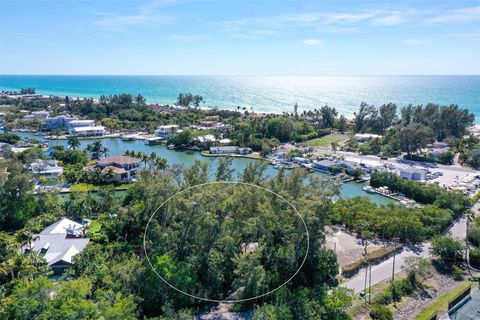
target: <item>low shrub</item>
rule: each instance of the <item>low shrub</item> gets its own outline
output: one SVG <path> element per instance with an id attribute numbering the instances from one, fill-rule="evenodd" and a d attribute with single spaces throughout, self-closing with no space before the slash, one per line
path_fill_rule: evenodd
<path id="1" fill-rule="evenodd" d="M 464 280 L 464 276 L 462 271 L 459 267 L 455 266 L 453 266 L 452 271 L 452 276 L 455 281 L 462 281 Z"/>
<path id="2" fill-rule="evenodd" d="M 372 308 L 370 312 L 370 315 L 372 319 L 377 320 L 393 320 L 393 311 L 389 308 L 383 305 L 375 304 Z"/>
<path id="3" fill-rule="evenodd" d="M 368 263 L 375 264 L 379 263 L 390 257 L 393 253 L 397 253 L 402 250 L 402 245 L 397 245 L 393 247 L 383 247 L 378 249 L 371 252 L 366 256 L 343 267 L 342 268 L 342 275 L 345 277 L 350 277 L 356 274 L 363 267 Z"/>
<path id="4" fill-rule="evenodd" d="M 480 249 L 476 248 L 474 248 L 469 251 L 469 261 L 471 266 L 478 268 L 480 267 Z"/>

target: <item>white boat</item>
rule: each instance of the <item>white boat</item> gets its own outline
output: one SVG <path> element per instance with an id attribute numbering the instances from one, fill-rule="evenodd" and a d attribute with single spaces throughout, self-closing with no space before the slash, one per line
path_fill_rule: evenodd
<path id="1" fill-rule="evenodd" d="M 127 135 L 122 135 L 121 138 L 122 141 L 134 141 L 136 139 L 136 135 L 134 134 L 131 134 Z"/>
<path id="2" fill-rule="evenodd" d="M 375 193 L 375 189 L 373 187 L 369 186 L 364 186 L 363 185 L 362 190 L 368 193 Z"/>

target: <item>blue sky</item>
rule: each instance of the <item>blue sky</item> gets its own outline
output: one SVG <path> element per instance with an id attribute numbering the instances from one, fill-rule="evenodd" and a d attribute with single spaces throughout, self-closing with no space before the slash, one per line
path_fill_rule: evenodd
<path id="1" fill-rule="evenodd" d="M 197 75 L 353 75 L 426 74 L 480 74 L 480 1 L 346 1 L 217 0 L 205 1 L 159 0 L 0 0 L 0 74 L 108 74 Z"/>

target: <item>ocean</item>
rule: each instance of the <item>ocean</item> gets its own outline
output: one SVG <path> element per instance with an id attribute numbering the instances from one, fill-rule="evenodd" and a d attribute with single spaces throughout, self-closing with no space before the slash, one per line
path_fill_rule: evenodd
<path id="1" fill-rule="evenodd" d="M 318 108 L 326 104 L 335 107 L 339 113 L 349 117 L 356 111 L 362 101 L 379 106 L 384 103 L 393 102 L 400 106 L 411 104 L 425 104 L 431 102 L 441 104 L 455 104 L 468 109 L 476 115 L 476 122 L 480 123 L 480 76 L 327 76 L 309 77 L 287 76 L 102 76 L 38 75 L 0 75 L 0 90 L 17 90 L 24 87 L 35 87 L 38 93 L 64 96 L 97 98 L 101 95 L 124 93 L 141 94 L 146 97 L 148 103 L 171 104 L 175 103 L 178 94 L 188 92 L 204 96 L 205 106 L 233 110 L 239 106 L 250 111 L 279 113 L 286 112 L 293 112 L 293 107 L 296 102 L 300 111 Z"/>

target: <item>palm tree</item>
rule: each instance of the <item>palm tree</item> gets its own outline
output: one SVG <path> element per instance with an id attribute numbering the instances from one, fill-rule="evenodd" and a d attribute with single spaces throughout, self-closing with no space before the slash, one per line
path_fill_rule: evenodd
<path id="1" fill-rule="evenodd" d="M 155 161 L 157 158 L 158 157 L 156 153 L 155 152 L 151 152 L 148 158 L 149 158 L 149 168 L 153 167 L 151 166 L 154 165 Z"/>
<path id="2" fill-rule="evenodd" d="M 165 170 L 167 167 L 167 160 L 165 158 L 157 157 L 154 162 L 154 165 L 157 170 Z"/>
<path id="3" fill-rule="evenodd" d="M 102 152 L 101 152 L 104 157 L 104 158 L 108 157 L 109 153 L 109 149 L 107 147 L 103 147 L 102 150 Z"/>
<path id="4" fill-rule="evenodd" d="M 92 159 L 95 160 L 99 160 L 101 155 L 104 153 L 104 148 L 101 142 L 102 141 L 94 141 L 93 143 L 88 145 L 87 148 L 87 149 L 91 154 Z M 107 151 L 108 153 L 108 148 Z"/>
<path id="5" fill-rule="evenodd" d="M 73 150 L 75 150 L 80 146 L 80 142 L 78 138 L 75 136 L 70 135 L 68 138 L 67 143 L 68 147 Z"/>

